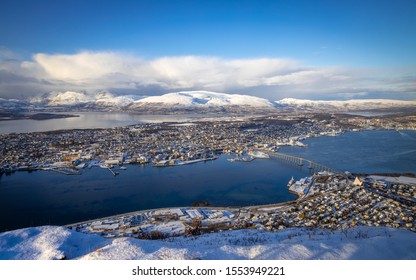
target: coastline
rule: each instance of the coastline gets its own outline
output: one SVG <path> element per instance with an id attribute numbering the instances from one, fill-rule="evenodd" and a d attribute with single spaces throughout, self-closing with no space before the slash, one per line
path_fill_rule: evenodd
<path id="1" fill-rule="evenodd" d="M 344 174 L 338 174 L 323 172 L 312 179 L 307 193 L 298 194 L 298 199 L 290 201 L 279 203 L 241 207 L 173 207 L 143 210 L 80 222 L 64 226 L 77 232 L 99 234 L 107 238 L 124 237 L 132 237 L 142 239 L 161 239 L 183 235 L 187 236 L 226 230 L 232 230 L 252 228 L 270 231 L 278 231 L 288 228 L 298 227 L 319 228 L 325 228 L 334 230 L 352 228 L 356 226 L 383 226 L 406 229 L 416 232 L 416 222 L 405 214 L 416 206 L 416 183 L 411 185 L 401 182 L 395 182 L 396 193 L 391 193 L 391 188 L 384 180 L 374 179 L 371 175 L 360 179 L 352 174 L 349 178 Z M 369 201 L 365 208 L 356 203 L 358 197 Z M 356 215 L 352 216 L 348 213 L 361 213 L 359 220 Z M 380 202 L 384 205 L 381 213 L 379 207 Z M 389 215 L 398 217 L 393 219 L 386 219 Z M 409 193 L 401 194 L 405 188 Z M 331 210 L 326 209 L 331 204 Z M 377 213 L 375 217 L 373 213 Z"/>

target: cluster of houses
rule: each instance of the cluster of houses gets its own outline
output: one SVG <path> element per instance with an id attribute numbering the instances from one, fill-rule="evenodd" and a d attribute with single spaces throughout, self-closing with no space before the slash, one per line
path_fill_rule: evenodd
<path id="1" fill-rule="evenodd" d="M 262 225 L 270 230 L 274 230 L 285 227 L 320 227 L 332 229 L 342 229 L 354 227 L 359 225 L 374 226 L 385 226 L 397 228 L 404 228 L 416 231 L 415 213 L 416 209 L 416 181 L 407 184 L 399 183 L 396 189 L 401 189 L 392 196 L 388 191 L 380 191 L 379 187 L 387 183 L 383 180 L 375 180 L 365 177 L 359 178 L 344 174 L 320 173 L 292 184 L 298 186 L 299 198 L 295 203 L 279 207 L 261 208 L 262 214 L 267 219 L 262 221 Z"/>

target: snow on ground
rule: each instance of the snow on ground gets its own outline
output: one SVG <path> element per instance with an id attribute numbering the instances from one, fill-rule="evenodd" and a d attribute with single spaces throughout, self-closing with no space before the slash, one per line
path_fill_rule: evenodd
<path id="1" fill-rule="evenodd" d="M 394 177 L 389 176 L 385 176 L 371 175 L 369 177 L 375 180 L 382 180 L 395 183 L 412 184 L 416 184 L 416 178 L 404 176 Z"/>
<path id="2" fill-rule="evenodd" d="M 66 258 L 71 259 L 80 257 L 85 255 L 92 251 L 111 243 L 111 239 L 105 239 L 97 235 L 90 235 L 74 232 L 62 227 L 47 226 L 15 230 L 0 234 L 0 259 L 51 259 L 62 259 Z"/>
<path id="3" fill-rule="evenodd" d="M 185 227 L 182 221 L 171 221 L 170 222 L 158 224 L 159 225 L 153 226 L 151 228 L 152 230 L 160 232 L 166 235 L 181 235 L 185 233 Z"/>
<path id="4" fill-rule="evenodd" d="M 292 259 L 416 259 L 416 237 L 415 233 L 405 230 L 380 227 L 360 227 L 343 231 L 334 231 L 319 229 L 310 230 L 303 228 L 286 229 L 275 233 L 256 230 L 225 231 L 193 237 L 179 237 L 162 240 L 142 240 L 131 238 L 122 238 L 108 239 L 92 234 L 85 234 L 69 230 L 63 227 L 49 226 L 21 229 L 0 234 L 0 259 L 114 259 L 118 260 L 137 259 Z"/>

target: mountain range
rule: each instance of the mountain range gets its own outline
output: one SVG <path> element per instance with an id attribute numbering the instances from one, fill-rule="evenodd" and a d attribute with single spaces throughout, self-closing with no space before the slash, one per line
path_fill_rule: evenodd
<path id="1" fill-rule="evenodd" d="M 35 108 L 57 110 L 94 110 L 117 111 L 127 111 L 150 114 L 187 113 L 266 113 L 277 112 L 281 109 L 313 111 L 333 111 L 340 112 L 383 109 L 392 108 L 416 108 L 416 101 L 411 101 L 380 99 L 355 99 L 342 101 L 338 100 L 312 100 L 289 98 L 273 101 L 258 97 L 248 95 L 220 93 L 205 91 L 184 91 L 164 94 L 159 96 L 122 95 L 116 96 L 108 92 L 100 92 L 94 95 L 83 92 L 67 91 L 65 92 L 53 92 L 24 101 L 13 99 L 0 99 L 0 110 L 5 111 L 12 111 Z"/>

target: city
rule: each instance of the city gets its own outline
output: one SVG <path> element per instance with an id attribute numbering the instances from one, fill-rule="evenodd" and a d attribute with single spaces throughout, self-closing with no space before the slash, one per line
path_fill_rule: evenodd
<path id="1" fill-rule="evenodd" d="M 106 129 L 83 129 L 32 133 L 6 134 L 0 135 L 0 174 L 8 174 L 15 171 L 46 170 L 58 171 L 68 175 L 78 174 L 84 168 L 96 166 L 107 168 L 117 165 L 133 164 L 137 163 L 144 164 L 150 163 L 159 166 L 178 165 L 206 160 L 213 160 L 218 155 L 223 153 L 240 155 L 257 149 L 276 151 L 283 145 L 296 145 L 303 146 L 302 140 L 310 137 L 329 136 L 335 136 L 345 131 L 352 131 L 378 129 L 416 129 L 416 123 L 414 114 L 387 115 L 375 117 L 365 117 L 354 115 L 317 114 L 293 115 L 288 114 L 278 116 L 256 117 L 240 120 L 182 123 L 140 124 L 131 126 Z"/>

